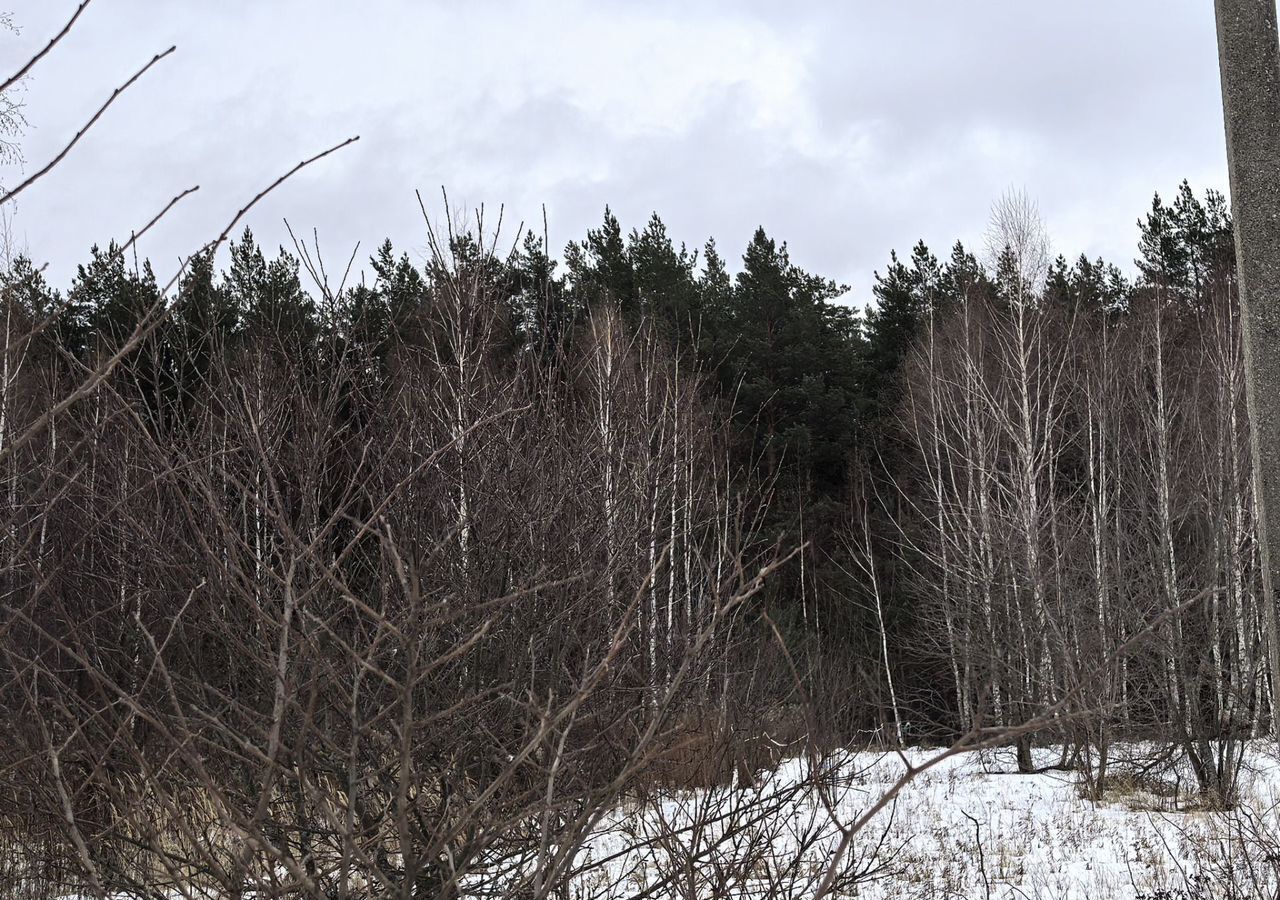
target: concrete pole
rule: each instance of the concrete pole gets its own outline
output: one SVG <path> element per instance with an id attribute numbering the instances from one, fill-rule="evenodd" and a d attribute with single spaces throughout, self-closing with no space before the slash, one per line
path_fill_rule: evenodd
<path id="1" fill-rule="evenodd" d="M 1278 45 L 1276 0 L 1215 0 L 1221 77 L 1238 269 L 1238 284 L 1242 313 L 1248 408 L 1252 429 L 1252 451 L 1256 488 L 1258 533 L 1261 549 L 1264 614 L 1271 682 L 1271 732 L 1280 738 L 1277 709 L 1280 704 L 1280 626 L 1277 622 L 1275 592 L 1280 576 L 1275 566 L 1280 565 L 1280 49 Z"/>

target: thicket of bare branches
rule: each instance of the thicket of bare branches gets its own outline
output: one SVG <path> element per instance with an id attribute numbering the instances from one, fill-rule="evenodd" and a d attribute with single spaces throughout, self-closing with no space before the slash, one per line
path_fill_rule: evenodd
<path id="1" fill-rule="evenodd" d="M 39 882 L 58 890 L 218 890 L 223 895 L 428 896 L 487 884 L 496 895 L 544 896 L 573 873 L 575 851 L 595 821 L 642 777 L 715 781 L 728 773 L 704 735 L 724 726 L 728 687 L 738 682 L 728 644 L 737 610 L 760 588 L 773 557 L 748 558 L 754 510 L 745 509 L 697 382 L 645 334 L 629 335 L 606 307 L 549 373 L 503 348 L 507 323 L 486 282 L 487 251 L 453 234 L 446 245 L 473 252 L 438 260 L 428 299 L 385 364 L 361 356 L 343 336 L 361 325 L 334 303 L 327 333 L 308 338 L 280 323 L 221 346 L 195 320 L 195 298 L 179 295 L 171 333 L 189 338 L 173 405 L 160 411 L 147 393 L 160 344 L 143 341 L 111 377 L 5 460 L 3 665 L 5 831 L 23 861 L 7 889 Z M 49 343 L 26 335 L 9 343 L 0 432 L 22 435 L 81 374 Z M 681 759 L 679 737 L 701 735 L 698 759 Z"/>
<path id="2" fill-rule="evenodd" d="M 932 606 L 961 721 L 973 721 L 984 708 L 996 724 L 1016 724 L 1079 688 L 1059 736 L 1076 747 L 1087 778 L 1098 792 L 1105 783 L 1109 750 L 1114 734 L 1166 737 L 1188 756 L 1205 792 L 1230 801 L 1239 750 L 1232 738 L 1264 733 L 1274 717 L 1265 677 L 1265 624 L 1260 592 L 1238 311 L 1229 265 L 1205 263 L 1209 277 L 1191 293 L 1156 286 L 1135 294 L 1124 309 L 1055 302 L 1043 289 L 1043 273 L 1022 266 L 1040 241 L 1027 226 L 1029 211 L 1005 202 L 996 215 L 997 284 L 971 286 L 955 303 L 930 310 L 928 327 L 912 367 L 905 418 L 917 456 L 916 529 L 909 541 L 924 561 L 923 579 L 939 587 Z M 1093 661 L 1109 658 L 1139 635 L 1145 635 L 1105 679 L 1092 680 Z M 1020 767 L 1030 769 L 1029 741 L 1021 742 Z"/>
<path id="3" fill-rule="evenodd" d="M 297 319 L 270 316 L 235 337 L 219 331 L 200 295 L 218 239 L 120 332 L 100 334 L 84 359 L 69 354 L 51 326 L 60 312 L 23 303 L 40 273 L 18 266 L 5 283 L 0 435 L 5 504 L 0 625 L 0 776 L 0 875 L 6 895 L 182 895 L 432 896 L 481 891 L 494 896 L 548 896 L 576 873 L 575 853 L 600 816 L 643 778 L 719 780 L 730 763 L 680 755 L 679 738 L 708 734 L 704 713 L 724 726 L 734 658 L 725 652 L 737 611 L 759 588 L 773 560 L 745 556 L 758 510 L 744 507 L 694 372 L 683 372 L 651 334 L 631 331 L 605 306 L 582 339 L 551 362 L 510 352 L 510 323 L 489 279 L 494 249 L 451 231 L 437 241 L 427 302 L 392 334 L 393 352 L 375 359 L 350 335 L 372 326 L 301 249 L 326 305 L 318 335 Z M 83 133 L 20 188 L 51 171 Z M 62 31 L 5 88 L 58 43 Z"/>

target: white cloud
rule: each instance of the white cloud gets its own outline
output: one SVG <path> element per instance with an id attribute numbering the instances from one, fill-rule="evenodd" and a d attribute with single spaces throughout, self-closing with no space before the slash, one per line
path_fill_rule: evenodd
<path id="1" fill-rule="evenodd" d="M 869 294 L 872 270 L 922 237 L 942 256 L 955 239 L 980 235 L 991 200 L 1012 184 L 1038 197 L 1059 249 L 1129 261 L 1138 217 L 1157 188 L 1167 192 L 1185 175 L 1203 186 L 1226 186 L 1211 7 L 1189 0 L 1031 4 L 1006 0 L 812 3 L 785 8 L 752 0 L 622 2 L 406 0 L 191 3 L 116 0 L 94 4 L 68 43 L 41 64 L 30 86 L 28 156 L 34 165 L 53 154 L 115 83 L 156 50 L 176 41 L 180 53 L 126 96 L 52 179 L 24 197 L 16 228 L 59 281 L 66 281 L 91 242 L 127 235 L 179 190 L 199 181 L 203 188 L 143 247 L 165 268 L 224 223 L 241 202 L 302 156 L 357 131 L 364 140 L 269 198 L 249 221 L 266 243 L 284 241 L 283 215 L 300 228 L 316 227 L 336 255 L 389 236 L 410 250 L 425 241 L 413 189 L 433 199 L 442 183 L 458 203 L 508 206 L 508 220 L 539 222 L 546 203 L 555 244 L 581 236 L 609 202 L 630 227 L 657 208 L 675 236 L 696 245 L 712 234 L 732 259 L 758 223 L 790 243 L 795 260 Z M 39 45 L 73 7 L 71 0 L 23 0 L 15 10 L 26 49 Z"/>

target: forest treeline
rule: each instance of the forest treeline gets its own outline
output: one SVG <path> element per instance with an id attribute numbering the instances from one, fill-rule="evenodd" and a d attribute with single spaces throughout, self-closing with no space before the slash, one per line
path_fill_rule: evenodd
<path id="1" fill-rule="evenodd" d="M 922 242 L 876 275 L 873 304 L 861 316 L 847 303 L 849 289 L 793 265 L 786 247 L 757 229 L 733 275 L 712 239 L 697 253 L 674 243 L 658 215 L 628 234 L 607 207 L 603 223 L 554 259 L 532 231 L 507 255 L 490 236 L 462 232 L 423 265 L 384 242 L 370 261 L 371 283 L 335 290 L 304 272 L 305 246 L 267 256 L 248 230 L 231 246 L 225 271 L 204 256 L 192 260 L 178 286 L 171 315 L 124 361 L 116 389 L 130 404 L 137 424 L 162 443 L 189 436 L 220 392 L 219 375 L 237 376 L 248 359 L 283 366 L 305 398 L 330 395 L 351 442 L 377 439 L 360 407 L 386 405 L 413 388 L 405 384 L 412 360 L 462 382 L 467 424 L 493 406 L 470 396 L 481 383 L 511 382 L 544 405 L 592 370 L 590 344 L 615 329 L 616 366 L 633 366 L 697 409 L 695 430 L 720 432 L 721 418 L 731 421 L 722 476 L 742 477 L 762 503 L 757 540 L 799 551 L 768 585 L 763 603 L 793 645 L 813 644 L 861 660 L 870 681 L 883 680 L 878 637 L 868 640 L 871 583 L 864 556 L 874 555 L 893 660 L 911 720 L 955 727 L 954 715 L 975 702 L 963 680 L 948 697 L 927 689 L 939 664 L 960 665 L 954 653 L 922 654 L 916 636 L 941 614 L 931 603 L 970 553 L 941 557 L 960 536 L 965 498 L 1028 532 L 1047 529 L 1012 559 L 990 560 L 981 593 L 1016 592 L 1046 575 L 1032 570 L 1062 558 L 1058 504 L 1090 498 L 1091 506 L 1069 512 L 1077 520 L 1131 511 L 1128 539 L 1146 516 L 1164 517 L 1170 567 L 1202 527 L 1195 510 L 1220 523 L 1225 511 L 1171 495 L 1154 514 L 1134 497 L 1089 495 L 1137 487 L 1120 465 L 1169 470 L 1140 477 L 1162 495 L 1186 486 L 1177 469 L 1209 477 L 1205 459 L 1187 456 L 1189 440 L 1233 468 L 1240 485 L 1219 484 L 1220 502 L 1250 497 L 1236 343 L 1231 222 L 1222 196 L 1210 191 L 1201 202 L 1184 182 L 1170 206 L 1157 197 L 1140 225 L 1137 283 L 1105 261 L 1023 258 L 1046 252 L 1024 221 L 982 262 L 958 242 L 941 262 Z M 40 396 L 92 360 L 111 353 L 163 299 L 150 265 L 112 246 L 94 249 L 64 293 L 50 287 L 26 257 L 14 259 L 5 278 L 11 330 L 38 323 L 40 332 L 5 369 L 16 407 L 39 410 Z M 1214 535 L 1215 546 L 1250 554 L 1247 502 L 1234 537 Z M 1120 439 L 1147 411 L 1150 391 L 1161 434 Z M 306 437 L 280 410 L 265 415 L 285 445 Z M 1214 583 L 1171 574 L 1165 594 Z M 864 505 L 871 507 L 873 547 L 859 540 Z M 672 541 L 680 529 L 651 527 L 655 547 Z M 649 405 L 681 401 L 656 398 L 656 382 L 643 387 Z M 471 309 L 447 308 L 449 295 L 464 295 Z M 1213 389 L 1215 405 L 1182 394 Z M 1246 590 L 1252 565 L 1230 573 Z M 467 510 L 458 528 L 480 525 Z M 631 456 L 631 443 L 609 453 Z M 889 720 L 886 706 L 870 718 Z"/>
<path id="2" fill-rule="evenodd" d="M 230 893 L 308 885 L 327 896 L 354 896 L 356 882 L 424 897 L 492 872 L 498 852 L 533 896 L 545 896 L 574 873 L 573 849 L 609 804 L 640 783 L 742 781 L 783 748 L 950 739 L 984 724 L 1012 728 L 1026 769 L 1033 734 L 1015 729 L 1055 709 L 1049 737 L 1066 745 L 1100 792 L 1115 736 L 1155 735 L 1189 758 L 1206 793 L 1230 794 L 1239 737 L 1269 730 L 1274 716 L 1266 669 L 1275 616 L 1261 602 L 1231 224 L 1224 197 L 1182 186 L 1141 218 L 1136 280 L 1103 260 L 1050 258 L 1043 227 L 1024 198 L 996 204 L 988 247 L 890 258 L 863 313 L 835 281 L 802 270 L 762 228 L 732 265 L 712 240 L 695 252 L 671 239 L 659 216 L 628 232 L 612 213 L 557 257 L 530 231 L 510 249 L 483 228 L 431 230 L 420 260 L 383 243 L 360 284 L 336 283 L 314 244 L 267 253 L 246 230 L 225 258 L 192 257 L 170 295 L 131 250 L 95 247 L 68 287 L 53 288 L 28 258 L 13 259 L 2 277 L 6 336 L 0 379 L 0 478 L 6 494 L 0 630 L 5 776 L 17 788 L 1 815 L 34 851 L 9 863 L 20 881 L 37 858 L 49 883 L 146 887 L 202 880 Z M 111 371 L 77 396 L 87 371 Z M 251 835 L 239 845 L 209 834 Z"/>

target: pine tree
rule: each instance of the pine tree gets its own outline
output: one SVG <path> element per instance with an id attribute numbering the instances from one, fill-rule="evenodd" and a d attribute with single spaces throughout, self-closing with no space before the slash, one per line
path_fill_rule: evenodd
<path id="1" fill-rule="evenodd" d="M 1227 201 L 1221 193 L 1207 190 L 1203 204 L 1195 195 L 1188 182 L 1183 180 L 1172 205 L 1165 205 L 1157 192 L 1145 220 L 1140 220 L 1140 258 L 1135 261 L 1146 284 L 1167 289 L 1186 303 L 1201 308 L 1206 304 L 1213 277 L 1234 263 L 1233 227 Z"/>
<path id="2" fill-rule="evenodd" d="M 112 242 L 105 251 L 95 245 L 91 250 L 91 261 L 79 266 L 68 298 L 77 315 L 86 315 L 88 332 L 86 352 L 92 356 L 105 356 L 113 353 L 134 335 L 136 331 L 158 313 L 162 301 L 157 283 L 149 262 L 144 261 L 138 269 L 126 265 L 125 254 Z M 171 333 L 172 321 L 166 320 L 156 326 L 147 326 L 144 336 L 137 346 L 122 362 L 124 389 L 133 392 L 144 408 L 151 426 L 161 431 L 168 427 L 177 401 L 178 377 Z"/>
<path id="3" fill-rule="evenodd" d="M 832 302 L 845 291 L 830 280 L 808 274 L 792 265 L 785 244 L 779 246 L 758 228 L 745 253 L 742 272 L 736 278 L 729 327 L 736 339 L 726 357 L 727 371 L 722 373 L 722 386 L 737 399 L 737 419 L 756 433 L 756 448 L 767 462 L 767 472 L 777 474 L 785 456 L 789 468 L 798 468 L 824 490 L 844 483 L 844 455 L 856 431 L 857 362 L 861 334 L 852 310 Z"/>
<path id="4" fill-rule="evenodd" d="M 566 248 L 565 255 L 571 289 L 575 296 L 575 304 L 584 309 L 590 309 L 606 298 L 617 304 L 629 321 L 634 321 L 639 311 L 632 265 L 624 240 L 620 223 L 607 205 L 601 228 L 590 230 L 582 243 L 571 242 Z"/>
<path id="5" fill-rule="evenodd" d="M 580 310 L 575 306 L 573 297 L 557 274 L 557 262 L 549 257 L 543 239 L 529 231 L 511 262 L 513 326 L 523 343 L 533 350 L 543 365 L 550 364 L 563 351 L 579 317 Z"/>
<path id="6" fill-rule="evenodd" d="M 190 411 L 198 396 L 210 388 L 216 362 L 226 353 L 239 325 L 235 307 L 226 289 L 215 280 L 214 260 L 210 252 L 192 258 L 179 286 L 173 323 L 168 332 L 174 358 L 178 410 L 185 414 Z"/>
<path id="7" fill-rule="evenodd" d="M 696 253 L 690 254 L 682 244 L 677 251 L 661 219 L 655 211 L 642 232 L 632 231 L 628 247 L 628 257 L 631 262 L 639 312 L 658 326 L 661 332 L 671 343 L 682 347 L 690 344 L 698 329 L 700 316 L 700 297 L 694 273 L 697 264 Z"/>
<path id="8" fill-rule="evenodd" d="M 939 303 L 945 292 L 944 275 L 936 259 L 921 240 L 913 249 L 910 266 L 901 261 L 896 253 L 891 253 L 890 263 L 883 275 L 876 273 L 873 293 L 877 304 L 866 315 L 866 342 L 862 362 L 862 405 L 865 416 L 872 422 L 882 422 L 898 407 L 901 394 L 901 372 L 904 361 L 916 342 L 930 303 Z M 957 244 L 956 252 L 964 264 L 964 250 Z M 965 278 L 965 273 L 957 271 L 950 278 Z"/>
<path id="9" fill-rule="evenodd" d="M 44 332 L 44 340 L 50 340 L 63 350 L 78 358 L 83 356 L 88 338 L 88 311 L 82 304 L 72 304 L 49 285 L 42 272 L 26 255 L 18 255 L 0 281 L 0 287 L 25 317 L 36 324 L 54 316 L 53 322 Z"/>
<path id="10" fill-rule="evenodd" d="M 301 287 L 299 261 L 281 247 L 276 258 L 268 262 L 247 227 L 240 242 L 231 244 L 231 265 L 226 280 L 231 299 L 246 332 L 272 336 L 283 345 L 296 349 L 310 348 L 320 331 L 317 311 L 313 300 Z"/>
<path id="11" fill-rule="evenodd" d="M 369 263 L 374 275 L 373 287 L 359 285 L 347 293 L 344 312 L 348 321 L 347 329 L 352 346 L 372 362 L 384 367 L 393 346 L 415 334 L 414 318 L 421 311 L 426 289 L 425 280 L 406 254 L 396 256 L 390 239 L 381 244 Z"/>

